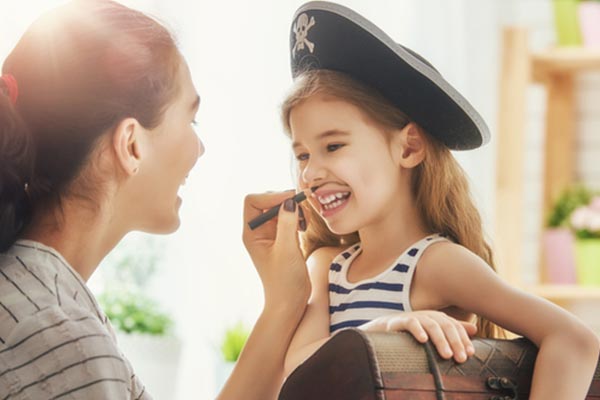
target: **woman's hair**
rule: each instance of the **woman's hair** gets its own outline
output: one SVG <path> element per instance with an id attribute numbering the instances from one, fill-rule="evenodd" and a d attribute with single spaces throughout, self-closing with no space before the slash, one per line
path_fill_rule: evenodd
<path id="1" fill-rule="evenodd" d="M 495 270 L 490 246 L 485 242 L 480 215 L 471 198 L 468 181 L 464 172 L 447 147 L 438 140 L 421 129 L 427 142 L 425 159 L 413 171 L 411 185 L 411 189 L 422 219 L 428 231 L 442 234 L 476 254 Z M 294 86 L 282 106 L 282 120 L 287 133 L 291 135 L 290 114 L 293 108 L 316 93 L 341 99 L 356 106 L 386 131 L 401 129 L 410 122 L 407 116 L 375 90 L 342 73 L 328 70 L 315 70 L 304 73 L 297 78 Z M 309 206 L 304 206 L 309 218 L 308 230 L 301 235 L 301 243 L 304 256 L 307 257 L 318 248 L 329 246 L 350 246 L 360 240 L 357 232 L 341 236 L 331 232 L 321 217 Z M 483 318 L 478 318 L 479 335 L 486 337 L 493 337 L 501 333 L 498 327 Z"/>
<path id="2" fill-rule="evenodd" d="M 18 96 L 15 102 L 9 98 L 9 89 L 0 79 L 0 252 L 9 248 L 28 225 L 35 211 L 44 208 L 61 210 L 61 201 L 68 196 L 77 196 L 92 201 L 103 191 L 99 174 L 90 174 L 86 167 L 100 138 L 125 118 L 132 117 L 147 129 L 155 128 L 162 120 L 165 110 L 179 91 L 176 79 L 181 57 L 173 37 L 167 29 L 155 20 L 140 12 L 108 0 L 79 0 L 51 11 L 33 23 L 4 62 L 1 73 L 5 76 L 12 75 L 18 88 Z"/>

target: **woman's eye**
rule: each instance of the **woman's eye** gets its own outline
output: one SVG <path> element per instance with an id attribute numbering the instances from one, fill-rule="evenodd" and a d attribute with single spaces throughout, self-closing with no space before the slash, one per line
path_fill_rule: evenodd
<path id="1" fill-rule="evenodd" d="M 295 156 L 298 161 L 304 161 L 308 160 L 309 156 L 308 153 L 301 153 Z"/>
<path id="2" fill-rule="evenodd" d="M 345 145 L 341 144 L 328 144 L 327 147 L 327 151 L 329 152 L 333 152 L 339 149 Z"/>

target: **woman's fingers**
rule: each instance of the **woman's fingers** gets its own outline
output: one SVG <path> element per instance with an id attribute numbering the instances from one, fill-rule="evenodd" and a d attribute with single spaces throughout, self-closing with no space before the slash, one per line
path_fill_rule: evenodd
<path id="1" fill-rule="evenodd" d="M 298 248 L 298 237 L 297 233 L 298 221 L 298 215 L 297 211 L 298 207 L 297 203 L 291 198 L 284 199 L 284 201 L 279 211 L 277 226 L 277 242 L 284 246 L 287 244 L 289 246 L 293 245 L 296 248 Z"/>
<path id="2" fill-rule="evenodd" d="M 282 192 L 265 193 L 257 194 L 250 194 L 246 196 L 244 204 L 244 221 L 247 222 L 261 214 L 266 210 L 272 207 L 280 204 L 286 199 L 293 196 L 295 192 L 294 189 Z"/>
<path id="3" fill-rule="evenodd" d="M 275 240 L 276 232 L 276 224 L 277 216 L 272 220 L 267 222 L 262 226 L 254 230 L 250 229 L 248 222 L 260 215 L 265 211 L 280 204 L 293 195 L 294 191 L 290 190 L 285 192 L 271 193 L 253 194 L 247 195 L 244 201 L 243 236 L 243 241 L 247 248 L 254 247 L 259 242 L 267 241 L 267 242 Z"/>

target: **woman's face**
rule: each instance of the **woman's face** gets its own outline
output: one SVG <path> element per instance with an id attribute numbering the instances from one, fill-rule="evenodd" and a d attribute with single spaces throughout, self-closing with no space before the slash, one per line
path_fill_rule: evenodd
<path id="1" fill-rule="evenodd" d="M 400 168 L 392 156 L 389 143 L 385 132 L 355 106 L 344 101 L 316 94 L 294 107 L 290 114 L 290 123 L 294 153 L 297 160 L 301 188 L 319 186 L 314 196 L 309 199 L 310 203 L 326 222 L 330 230 L 337 234 L 348 234 L 369 225 L 376 224 L 387 217 L 390 207 L 395 207 L 400 187 Z"/>
<path id="2" fill-rule="evenodd" d="M 141 183 L 139 200 L 141 204 L 132 204 L 132 208 L 143 207 L 144 211 L 140 223 L 143 225 L 140 230 L 156 233 L 167 233 L 175 231 L 180 226 L 179 211 L 182 200 L 178 194 L 179 189 L 185 182 L 187 176 L 199 157 L 204 153 L 204 148 L 194 129 L 195 117 L 199 107 L 200 99 L 195 89 L 187 64 L 182 60 L 178 73 L 179 91 L 175 100 L 168 106 L 163 120 L 159 126 L 147 133 L 147 139 L 145 145 L 145 160 L 140 167 L 139 176 Z"/>

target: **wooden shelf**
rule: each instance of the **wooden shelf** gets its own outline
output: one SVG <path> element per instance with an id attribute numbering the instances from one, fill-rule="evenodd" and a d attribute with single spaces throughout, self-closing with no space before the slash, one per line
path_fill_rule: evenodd
<path id="1" fill-rule="evenodd" d="M 586 299 L 584 300 L 595 299 L 600 300 L 600 286 L 562 285 L 543 284 L 539 285 L 524 287 L 527 292 L 555 301 L 566 300 L 579 300 Z"/>
<path id="2" fill-rule="evenodd" d="M 527 30 L 519 27 L 508 27 L 503 31 L 497 147 L 496 190 L 494 248 L 499 263 L 499 272 L 512 284 L 535 294 L 557 302 L 579 299 L 600 299 L 600 287 L 590 287 L 574 285 L 550 285 L 542 284 L 531 286 L 524 285 L 522 268 L 524 239 L 522 225 L 518 222 L 525 220 L 524 189 L 527 184 L 524 177 L 526 124 L 527 114 L 527 89 L 531 83 L 543 83 L 547 93 L 543 152 L 544 158 L 541 208 L 543 217 L 547 214 L 558 195 L 575 180 L 575 140 L 576 134 L 575 77 L 579 72 L 600 71 L 600 49 L 578 47 L 549 49 L 542 52 L 531 52 L 529 48 Z M 540 244 L 537 251 L 540 255 L 539 270 L 539 282 L 544 282 L 544 262 Z"/>
<path id="3" fill-rule="evenodd" d="M 561 74 L 569 74 L 600 69 L 600 49 L 594 49 L 579 47 L 567 47 L 563 48 L 556 48 L 541 52 L 535 53 L 531 55 L 531 64 L 533 81 L 540 82 L 547 80 L 550 75 Z"/>

